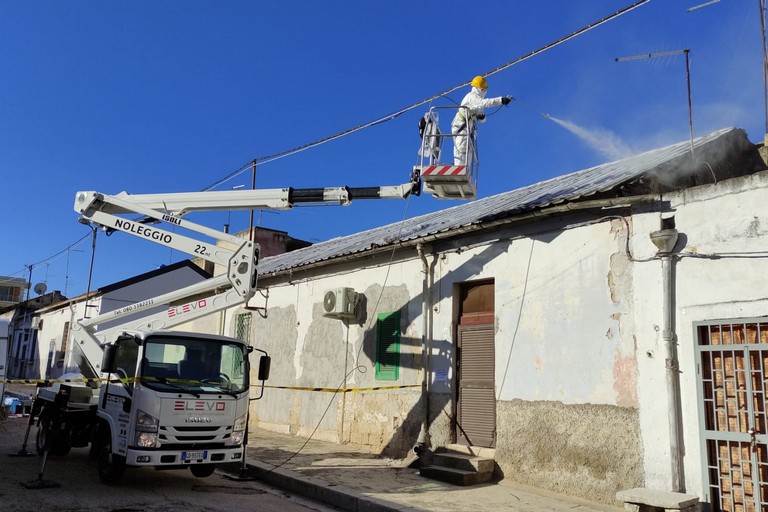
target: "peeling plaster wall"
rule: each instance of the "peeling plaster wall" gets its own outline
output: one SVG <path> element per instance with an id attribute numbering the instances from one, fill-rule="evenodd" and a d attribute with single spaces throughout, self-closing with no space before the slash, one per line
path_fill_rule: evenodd
<path id="1" fill-rule="evenodd" d="M 298 342 L 298 327 L 295 306 L 271 307 L 266 318 L 258 314 L 252 314 L 252 338 L 254 346 L 269 353 L 272 359 L 270 375 L 267 385 L 288 386 L 296 385 L 296 370 L 293 364 Z M 293 411 L 300 407 L 300 403 L 295 403 L 301 395 L 283 389 L 265 389 L 263 398 L 253 403 L 251 411 L 251 421 L 271 430 L 295 434 L 298 426 Z M 257 367 L 253 353 L 252 358 L 252 379 L 256 378 L 255 371 Z"/>
<path id="2" fill-rule="evenodd" d="M 613 504 L 616 491 L 643 484 L 643 453 L 637 409 L 637 373 L 632 309 L 633 275 L 624 249 L 627 233 L 624 221 L 608 218 L 601 222 L 565 229 L 561 226 L 541 224 L 542 233 L 526 236 L 510 229 L 509 240 L 447 255 L 442 261 L 453 283 L 493 277 L 496 291 L 495 378 L 497 402 L 497 431 L 496 462 L 506 478 L 556 491 Z M 435 338 L 451 340 L 453 298 L 447 295 L 438 302 L 439 315 L 435 315 Z"/>
<path id="3" fill-rule="evenodd" d="M 364 388 L 386 386 L 410 386 L 401 389 L 342 393 L 285 389 L 267 389 L 263 399 L 255 403 L 252 420 L 257 426 L 307 437 L 314 432 L 314 438 L 357 445 L 374 452 L 397 457 L 404 457 L 416 441 L 423 412 L 420 396 L 421 372 L 421 336 L 412 319 L 421 313 L 420 295 L 412 290 L 421 290 L 420 275 L 414 275 L 417 281 L 404 283 L 400 263 L 390 268 L 390 276 L 383 289 L 381 269 L 375 268 L 291 283 L 268 283 L 267 316 L 254 315 L 252 321 L 254 345 L 268 351 L 272 357 L 271 386 L 322 388 Z M 375 380 L 376 314 L 393 311 L 401 311 L 401 333 L 400 373 L 398 382 Z M 341 286 L 351 287 L 360 294 L 358 316 L 351 320 L 325 317 L 322 304 L 325 292 Z"/>
<path id="4" fill-rule="evenodd" d="M 768 292 L 763 278 L 768 272 L 768 207 L 765 200 L 768 189 L 768 174 L 760 173 L 663 197 L 670 202 L 671 211 L 663 216 L 674 215 L 675 225 L 680 234 L 676 251 L 683 257 L 674 264 L 675 286 L 674 328 L 676 333 L 680 375 L 683 460 L 686 492 L 704 497 L 706 493 L 703 482 L 704 460 L 700 436 L 697 363 L 695 353 L 694 322 L 721 319 L 728 321 L 741 318 L 764 317 L 768 312 Z M 670 487 L 669 434 L 666 416 L 669 405 L 665 384 L 665 348 L 661 338 L 662 314 L 660 307 L 662 289 L 660 261 L 634 264 L 636 286 L 635 311 L 638 361 L 640 418 L 645 449 L 644 468 L 647 487 L 664 488 Z M 658 211 L 636 215 L 632 245 L 635 257 L 641 259 L 653 256 L 655 251 L 647 234 L 660 228 Z M 718 259 L 694 258 L 690 254 L 720 254 Z"/>
<path id="5" fill-rule="evenodd" d="M 632 340 L 625 340 L 618 325 L 622 306 L 616 302 L 616 292 L 627 287 L 626 279 L 611 270 L 612 256 L 621 253 L 621 240 L 609 221 L 575 229 L 557 231 L 514 241 L 504 256 L 489 262 L 486 275 L 497 276 L 496 386 L 498 399 L 553 400 L 568 403 L 587 403 L 617 405 L 628 398 L 617 393 L 617 372 L 621 381 L 627 365 L 626 358 L 635 355 Z M 609 275 L 613 283 L 609 288 Z"/>
<path id="6" fill-rule="evenodd" d="M 499 402 L 497 414 L 499 425 L 498 441 L 496 449 L 498 463 L 506 477 L 525 484 L 544 488 L 561 493 L 611 503 L 617 490 L 642 486 L 642 448 L 637 409 L 601 405 L 587 404 L 567 405 L 560 402 L 511 400 Z"/>

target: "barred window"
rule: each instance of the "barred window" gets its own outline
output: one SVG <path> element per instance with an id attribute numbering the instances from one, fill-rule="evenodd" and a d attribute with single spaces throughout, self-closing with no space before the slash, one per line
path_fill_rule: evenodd
<path id="1" fill-rule="evenodd" d="M 235 338 L 236 338 L 247 343 L 251 340 L 251 313 L 244 313 L 236 315 L 235 322 Z"/>
<path id="2" fill-rule="evenodd" d="M 62 334 L 62 340 L 61 345 L 60 356 L 59 360 L 62 361 L 66 358 L 66 354 L 67 350 L 68 340 L 70 332 L 70 321 L 65 322 Z"/>

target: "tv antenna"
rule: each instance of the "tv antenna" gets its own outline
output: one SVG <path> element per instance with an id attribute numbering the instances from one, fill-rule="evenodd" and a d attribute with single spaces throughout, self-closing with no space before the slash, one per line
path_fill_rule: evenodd
<path id="1" fill-rule="evenodd" d="M 692 159 L 694 155 L 693 134 L 692 107 L 691 87 L 690 78 L 690 58 L 689 60 L 690 49 L 683 49 L 681 50 L 677 50 L 665 52 L 650 53 L 626 57 L 621 57 L 615 58 L 616 62 L 623 62 L 635 60 L 648 59 L 685 54 L 686 73 L 687 93 L 689 120 L 690 148 Z"/>
<path id="2" fill-rule="evenodd" d="M 763 56 L 763 73 L 764 89 L 763 93 L 764 99 L 765 133 L 765 142 L 768 143 L 768 43 L 766 39 L 766 0 L 758 0 L 760 26 L 761 32 L 761 40 Z M 721 0 L 710 0 L 686 10 L 690 12 L 719 2 Z"/>
<path id="3" fill-rule="evenodd" d="M 687 9 L 687 12 L 690 12 L 719 2 L 721 0 L 710 0 L 706 2 L 692 7 Z"/>

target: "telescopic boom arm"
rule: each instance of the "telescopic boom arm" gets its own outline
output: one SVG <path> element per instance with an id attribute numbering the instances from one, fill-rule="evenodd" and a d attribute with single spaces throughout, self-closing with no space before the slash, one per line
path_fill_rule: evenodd
<path id="1" fill-rule="evenodd" d="M 108 195 L 93 191 L 76 192 L 74 208 L 81 216 L 80 222 L 97 226 L 108 232 L 121 231 L 223 266 L 228 269 L 226 273 L 187 287 L 94 317 L 80 320 L 73 325 L 73 339 L 82 352 L 77 354 L 78 364 L 85 376 L 95 378 L 101 362 L 102 346 L 123 331 L 164 329 L 247 302 L 256 292 L 259 244 L 183 219 L 185 213 L 201 211 L 274 209 L 291 209 L 295 204 L 332 203 L 345 206 L 358 199 L 401 199 L 421 193 L 421 178 L 418 172 L 413 172 L 409 183 L 393 186 L 352 188 L 348 187 L 325 188 L 212 191 L 186 193 L 144 194 L 131 195 L 125 192 L 115 195 Z M 209 243 L 155 226 L 164 223 L 201 234 L 226 244 Z M 135 313 L 168 305 L 167 310 L 137 317 Z M 138 219 L 125 218 L 126 214 L 139 215 Z"/>

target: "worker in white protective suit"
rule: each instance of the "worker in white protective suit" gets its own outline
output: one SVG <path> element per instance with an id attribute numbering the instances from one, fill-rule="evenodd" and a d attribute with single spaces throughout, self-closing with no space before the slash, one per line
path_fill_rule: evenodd
<path id="1" fill-rule="evenodd" d="M 472 89 L 463 99 L 460 107 L 451 124 L 454 147 L 454 165 L 468 165 L 468 144 L 470 139 L 474 140 L 476 125 L 477 121 L 484 122 L 485 118 L 484 112 L 485 108 L 509 104 L 513 98 L 512 96 L 485 98 L 488 86 L 486 79 L 482 76 L 476 76 L 471 82 Z"/>

